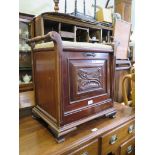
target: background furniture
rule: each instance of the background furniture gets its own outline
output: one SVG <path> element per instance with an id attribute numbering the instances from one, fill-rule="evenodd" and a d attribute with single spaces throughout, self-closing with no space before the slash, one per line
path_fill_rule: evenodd
<path id="1" fill-rule="evenodd" d="M 60 144 L 57 144 L 54 139 L 54 138 L 49 131 L 46 124 L 40 120 L 40 124 L 37 120 L 32 119 L 32 117 L 27 117 L 20 119 L 20 126 L 19 124 L 20 135 L 19 139 L 20 145 L 20 155 L 24 155 L 28 154 L 35 155 L 46 155 L 50 154 L 55 155 L 115 155 L 124 155 L 128 154 L 133 155 L 135 154 L 134 145 L 134 119 L 135 119 L 134 115 L 134 111 L 131 107 L 120 105 L 122 104 L 115 103 L 115 107 L 117 111 L 116 117 L 115 119 L 101 118 L 96 119 L 81 125 L 80 125 L 78 129 L 69 134 L 65 136 L 66 141 Z"/>
<path id="2" fill-rule="evenodd" d="M 33 84 L 32 79 L 32 70 L 31 53 L 31 49 L 29 45 L 26 42 L 27 39 L 32 37 L 34 32 L 34 28 L 31 22 L 34 16 L 32 15 L 21 13 L 19 13 L 19 103 L 20 113 L 20 117 L 27 115 L 31 113 L 31 107 L 33 107 L 35 103 L 34 100 Z M 24 82 L 23 77 L 26 75 L 31 76 L 31 80 L 28 83 Z"/>
<path id="3" fill-rule="evenodd" d="M 47 122 L 57 138 L 58 142 L 63 139 L 63 135 L 73 130 L 75 130 L 78 125 L 86 122 L 100 116 L 112 116 L 117 113 L 113 107 L 113 99 L 114 91 L 113 93 L 114 81 L 115 59 L 114 52 L 111 46 L 105 45 L 88 43 L 62 42 L 60 35 L 57 32 L 53 31 L 47 34 L 47 35 L 30 39 L 29 42 L 32 46 L 33 62 L 33 74 L 35 89 L 35 93 L 36 105 L 33 109 L 33 113 L 41 118 Z M 34 45 L 34 43 L 41 41 L 49 40 L 50 39 L 54 42 L 50 42 L 39 44 Z"/>
<path id="4" fill-rule="evenodd" d="M 131 10 L 132 0 L 115 0 L 115 12 L 120 13 L 121 16 L 123 20 L 130 22 L 131 22 Z"/>
<path id="5" fill-rule="evenodd" d="M 122 88 L 123 88 L 122 91 L 123 95 L 124 103 L 129 106 L 135 107 L 135 69 L 136 68 L 132 67 L 130 73 L 131 74 L 128 74 L 123 77 Z M 128 80 L 129 80 L 130 84 L 130 98 L 128 98 L 126 90 L 126 88 L 125 81 Z"/>
<path id="6" fill-rule="evenodd" d="M 32 72 L 31 55 L 31 47 L 25 41 L 33 36 L 33 27 L 31 23 L 30 22 L 33 18 L 35 16 L 21 13 L 20 12 L 19 16 L 19 78 L 20 82 L 19 85 L 20 91 L 32 90 L 33 89 L 32 80 L 28 83 L 25 83 L 23 80 L 23 76 L 25 76 L 27 74 L 32 76 Z"/>
<path id="7" fill-rule="evenodd" d="M 108 25 L 109 26 L 105 25 L 108 23 L 94 21 L 92 22 L 87 20 L 83 20 L 77 17 L 73 16 L 67 14 L 59 13 L 58 14 L 53 12 L 51 13 L 46 12 L 34 18 L 33 22 L 35 26 L 35 32 L 34 37 L 37 36 L 41 36 L 46 34 L 51 31 L 55 31 L 59 33 L 61 36 L 62 40 L 82 42 L 93 42 L 91 41 L 102 43 L 103 41 L 108 42 L 110 41 L 110 36 L 112 36 L 112 27 Z"/>
<path id="8" fill-rule="evenodd" d="M 129 53 L 128 48 L 129 50 L 129 44 L 131 27 L 131 23 L 129 23 L 123 20 L 116 20 L 114 30 L 114 41 L 118 43 L 119 44 L 116 49 L 116 64 L 115 81 L 115 101 L 119 102 L 123 102 L 122 87 L 122 83 L 124 75 L 129 74 L 131 66 L 131 63 L 129 59 Z M 130 88 L 130 84 L 127 80 L 125 83 L 124 81 L 124 85 L 126 85 L 126 91 L 128 96 L 129 96 Z"/>
<path id="9" fill-rule="evenodd" d="M 116 20 L 115 22 L 114 29 L 114 33 L 113 38 L 114 36 L 114 42 L 117 42 L 119 44 L 116 49 L 116 60 L 128 60 L 128 55 L 129 55 L 128 51 L 130 38 L 131 30 L 131 23 L 129 23 L 123 20 Z"/>
<path id="10" fill-rule="evenodd" d="M 123 98 L 122 89 L 122 85 L 123 77 L 128 74 L 130 74 L 130 68 L 131 67 L 127 66 L 126 65 L 126 69 L 117 69 L 117 68 L 116 66 L 115 79 L 115 84 L 114 93 L 115 91 L 114 96 L 114 100 L 120 103 L 122 103 L 124 101 Z M 129 81 L 125 81 L 125 83 L 127 95 L 129 98 L 130 92 L 130 85 Z M 123 66 L 124 64 L 124 66 L 127 64 L 122 63 Z"/>

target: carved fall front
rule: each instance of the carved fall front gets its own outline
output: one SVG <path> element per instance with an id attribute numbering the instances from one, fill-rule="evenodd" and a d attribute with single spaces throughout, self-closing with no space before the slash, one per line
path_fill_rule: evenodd
<path id="1" fill-rule="evenodd" d="M 94 95 L 94 93 L 95 91 L 98 95 L 103 94 L 107 92 L 107 60 L 84 60 L 86 61 L 78 60 L 70 60 L 70 78 L 72 79 L 70 85 L 70 93 L 71 101 L 76 101 L 74 100 L 82 99 L 88 97 L 93 97 Z"/>
<path id="2" fill-rule="evenodd" d="M 101 88 L 101 67 L 96 68 L 90 67 L 92 68 L 86 68 L 78 69 L 78 76 L 77 74 L 78 78 L 78 92 L 89 90 L 91 90 L 97 88 Z"/>

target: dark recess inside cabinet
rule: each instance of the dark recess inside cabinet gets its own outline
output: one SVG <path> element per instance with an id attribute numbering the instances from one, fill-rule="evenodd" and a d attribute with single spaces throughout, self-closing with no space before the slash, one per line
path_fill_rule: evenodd
<path id="1" fill-rule="evenodd" d="M 51 31 L 55 31 L 58 32 L 59 28 L 58 30 L 59 26 L 59 23 L 54 21 L 48 20 L 44 20 L 45 33 L 44 31 L 45 35 L 46 34 Z"/>
<path id="2" fill-rule="evenodd" d="M 89 29 L 80 27 L 77 27 L 76 30 L 76 41 L 79 42 L 88 42 L 89 40 Z"/>
<path id="3" fill-rule="evenodd" d="M 103 32 L 102 30 L 102 37 L 104 42 L 110 43 L 111 41 L 112 31 L 108 30 L 104 30 Z"/>

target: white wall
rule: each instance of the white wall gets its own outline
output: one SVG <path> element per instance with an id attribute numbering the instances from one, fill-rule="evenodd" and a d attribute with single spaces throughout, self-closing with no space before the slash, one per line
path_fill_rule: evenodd
<path id="1" fill-rule="evenodd" d="M 132 0 L 132 4 L 131 17 L 132 29 L 134 32 L 135 24 L 135 0 Z"/>
<path id="2" fill-rule="evenodd" d="M 36 15 L 38 15 L 44 12 L 49 12 L 54 11 L 54 4 L 53 0 L 19 0 L 19 12 L 31 14 Z M 85 0 L 86 4 L 86 14 L 93 16 L 94 14 L 93 6 L 92 8 L 91 6 L 94 2 L 94 0 Z M 67 12 L 69 13 L 74 12 L 74 4 L 75 0 L 67 0 Z M 135 0 L 132 0 L 132 16 L 131 21 L 133 26 L 132 28 L 134 31 L 135 19 Z M 59 12 L 64 12 L 64 8 L 65 0 L 59 0 Z M 78 10 L 79 12 L 83 12 L 83 0 L 77 0 L 78 6 Z M 97 1 L 97 5 L 102 6 L 100 7 L 105 7 L 106 1 L 108 0 L 95 0 Z M 114 0 L 110 0 L 109 5 L 113 5 L 114 4 Z"/>
<path id="3" fill-rule="evenodd" d="M 19 0 L 19 12 L 31 14 L 36 15 L 38 15 L 44 12 L 49 12 L 54 11 L 54 4 L 53 0 Z M 92 8 L 91 6 L 94 2 L 94 0 L 85 0 L 86 2 L 86 14 L 93 16 L 94 14 L 93 6 Z M 131 18 L 132 28 L 134 31 L 135 19 L 135 0 L 132 0 L 132 13 Z M 69 13 L 74 12 L 74 0 L 67 0 L 67 12 Z M 59 12 L 64 12 L 64 8 L 65 0 L 59 0 Z M 83 0 L 77 0 L 78 2 L 78 10 L 79 12 L 83 12 Z M 106 0 L 97 0 L 97 5 L 104 7 L 106 2 Z M 114 4 L 114 0 L 110 0 L 109 5 L 113 5 Z"/>
<path id="4" fill-rule="evenodd" d="M 44 12 L 49 12 L 54 11 L 54 4 L 53 0 L 19 0 L 19 12 L 32 14 L 37 15 L 38 15 Z M 85 0 L 86 4 L 86 14 L 91 15 L 93 16 L 94 12 L 93 11 L 93 7 L 90 6 L 94 3 L 94 0 Z M 67 12 L 70 13 L 74 11 L 74 0 L 67 0 Z M 64 8 L 65 0 L 59 0 L 59 12 L 64 12 Z M 83 0 L 77 0 L 78 5 L 78 11 L 83 12 Z M 107 0 L 97 0 L 97 5 L 104 7 Z M 114 2 L 114 0 L 111 0 L 109 4 L 110 5 L 112 5 Z"/>

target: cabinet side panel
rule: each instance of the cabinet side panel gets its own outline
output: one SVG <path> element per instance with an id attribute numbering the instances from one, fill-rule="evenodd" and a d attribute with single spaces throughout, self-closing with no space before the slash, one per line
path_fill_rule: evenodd
<path id="1" fill-rule="evenodd" d="M 40 36 L 44 35 L 44 31 L 43 18 L 40 16 L 39 16 L 35 18 L 35 36 Z"/>
<path id="2" fill-rule="evenodd" d="M 58 120 L 57 107 L 57 101 L 56 96 L 57 88 L 57 84 L 56 79 L 57 81 L 56 66 L 56 55 L 54 51 L 43 51 L 41 52 L 35 52 L 34 55 L 34 76 L 35 90 L 36 100 L 36 104 L 38 105 L 44 110 L 57 120 Z"/>

